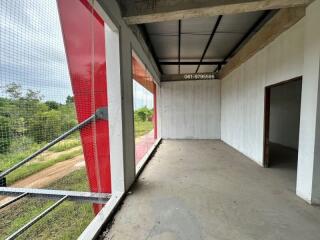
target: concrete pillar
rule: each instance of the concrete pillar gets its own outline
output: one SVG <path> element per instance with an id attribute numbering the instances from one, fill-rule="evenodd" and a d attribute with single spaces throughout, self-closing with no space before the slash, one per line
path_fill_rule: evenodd
<path id="1" fill-rule="evenodd" d="M 316 0 L 306 8 L 305 24 L 304 47 L 304 65 L 302 91 L 300 129 L 298 165 L 297 182 L 296 194 L 310 203 L 320 204 L 320 86 L 319 82 L 320 76 L 320 30 L 319 26 L 320 20 L 320 0 Z"/>
<path id="2" fill-rule="evenodd" d="M 122 28 L 121 36 L 120 40 L 121 66 L 121 77 L 122 89 L 121 93 L 122 101 L 122 105 L 123 113 L 122 111 L 123 134 L 124 159 L 125 183 L 125 189 L 128 190 L 128 189 L 134 181 L 135 177 L 135 139 L 134 135 L 133 102 L 133 91 L 132 68 L 132 50 L 130 41 L 130 37 L 127 35 L 128 31 Z"/>
<path id="3" fill-rule="evenodd" d="M 107 86 L 108 94 L 109 133 L 110 139 L 111 182 L 112 186 L 112 193 L 122 193 L 129 189 L 135 179 L 136 172 L 135 159 L 135 151 L 133 109 L 133 88 L 131 60 L 132 56 L 132 34 L 121 19 L 121 13 L 116 1 L 108 1 L 108 5 L 101 1 L 101 3 L 93 4 L 95 9 L 105 21 L 106 48 L 107 62 L 107 76 L 108 82 Z"/>
<path id="4" fill-rule="evenodd" d="M 134 134 L 133 111 L 133 87 L 131 61 L 131 46 L 127 32 L 122 28 L 118 29 L 120 32 L 110 28 L 107 23 L 106 30 L 106 45 L 107 57 L 112 60 L 107 62 L 108 89 L 109 113 L 110 145 L 111 172 L 112 182 L 112 190 L 118 192 L 123 192 L 127 190 L 135 180 L 135 155 Z"/>

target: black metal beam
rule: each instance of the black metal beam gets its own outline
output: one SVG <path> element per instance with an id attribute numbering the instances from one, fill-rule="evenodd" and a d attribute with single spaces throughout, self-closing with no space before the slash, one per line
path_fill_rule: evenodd
<path id="1" fill-rule="evenodd" d="M 248 38 L 248 37 L 252 35 L 252 34 L 259 25 L 264 21 L 271 11 L 272 10 L 268 10 L 264 12 L 258 19 L 250 28 L 243 36 L 237 44 L 231 49 L 223 60 L 223 61 L 227 61 L 227 59 L 231 57 L 236 51 Z M 215 68 L 214 72 L 218 71 L 222 68 L 218 66 L 218 67 Z"/>
<path id="2" fill-rule="evenodd" d="M 160 73 L 163 74 L 163 71 L 159 63 L 159 60 L 157 56 L 151 41 L 148 33 L 144 24 L 140 24 L 142 25 L 139 25 L 146 42 L 147 45 L 149 49 L 151 54 L 154 59 Z"/>
<path id="3" fill-rule="evenodd" d="M 183 62 L 179 61 L 173 62 L 167 61 L 163 61 L 158 63 L 161 65 L 200 65 L 198 66 L 203 65 L 222 65 L 227 63 L 224 61 L 211 61 L 201 62 L 197 61 Z"/>
<path id="4" fill-rule="evenodd" d="M 179 61 L 178 70 L 178 74 L 180 74 L 180 70 L 181 54 L 181 20 L 179 20 L 178 23 L 178 63 Z"/>
<path id="5" fill-rule="evenodd" d="M 213 38 L 217 30 L 223 16 L 221 15 L 219 15 L 214 27 L 210 36 L 207 43 L 203 53 L 200 60 L 200 63 L 202 62 L 210 45 Z M 195 72 L 196 73 L 197 73 L 200 67 L 200 65 L 199 63 Z"/>

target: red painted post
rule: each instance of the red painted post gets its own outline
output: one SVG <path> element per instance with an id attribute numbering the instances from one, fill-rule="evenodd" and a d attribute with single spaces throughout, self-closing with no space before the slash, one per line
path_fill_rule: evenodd
<path id="1" fill-rule="evenodd" d="M 104 22 L 92 8 L 90 4 L 85 0 L 57 0 L 58 7 L 69 69 L 78 121 L 81 122 L 93 114 L 98 108 L 107 106 L 107 87 L 106 70 L 105 39 Z M 81 137 L 90 189 L 93 192 L 100 192 L 111 193 L 110 153 L 109 152 L 109 136 L 108 121 L 102 120 L 98 120 L 97 122 L 81 130 Z M 95 204 L 94 207 L 95 213 L 98 213 L 102 206 Z"/>

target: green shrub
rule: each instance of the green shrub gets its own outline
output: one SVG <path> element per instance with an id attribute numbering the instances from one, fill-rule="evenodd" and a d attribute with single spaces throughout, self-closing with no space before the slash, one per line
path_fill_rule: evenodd
<path id="1" fill-rule="evenodd" d="M 10 123 L 9 118 L 1 116 L 0 117 L 0 153 L 4 153 L 8 152 L 10 148 L 11 140 L 12 127 Z"/>
<path id="2" fill-rule="evenodd" d="M 59 108 L 60 104 L 54 101 L 46 101 L 45 103 L 51 111 L 53 108 L 53 110 L 57 110 Z"/>
<path id="3" fill-rule="evenodd" d="M 33 138 L 35 142 L 39 143 L 44 142 L 49 142 L 61 134 L 61 126 L 60 122 L 61 118 L 61 114 L 59 111 L 53 110 L 49 110 L 51 111 L 37 113 L 34 117 L 33 121 L 31 122 L 30 133 L 30 134 Z"/>
<path id="4" fill-rule="evenodd" d="M 152 118 L 153 113 L 153 109 L 149 109 L 146 107 L 142 107 L 142 108 L 135 110 L 134 115 L 135 122 L 136 121 L 146 121 Z"/>

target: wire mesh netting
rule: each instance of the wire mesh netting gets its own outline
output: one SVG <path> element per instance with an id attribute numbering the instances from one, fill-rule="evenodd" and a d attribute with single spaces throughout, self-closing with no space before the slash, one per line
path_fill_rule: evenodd
<path id="1" fill-rule="evenodd" d="M 0 17 L 1 29 L 0 43 L 1 48 L 0 55 L 1 62 L 0 83 L 1 90 L 0 113 L 0 153 L 2 154 L 14 151 L 26 151 L 43 142 L 51 140 L 75 124 L 76 121 L 72 93 L 67 63 L 57 9 L 55 1 L 42 1 L 38 3 L 34 1 L 5 1 L 0 2 L 1 13 Z"/>
<path id="2" fill-rule="evenodd" d="M 77 124 L 71 84 L 56 1 L 52 0 L 40 1 L 29 1 L 17 0 L 11 1 L 5 0 L 0 2 L 1 13 L 0 18 L 0 58 L 1 62 L 0 81 L 0 170 L 4 170 L 18 162 Z M 70 137 L 45 153 L 40 155 L 29 164 L 6 177 L 9 184 L 13 183 L 32 173 L 35 168 L 44 168 L 69 157 L 83 154 L 80 145 L 79 132 Z"/>
<path id="3" fill-rule="evenodd" d="M 94 213 L 92 208 L 92 204 L 88 202 L 77 202 L 65 201 L 59 206 L 21 235 L 18 239 L 76 239 L 86 227 L 94 217 Z M 3 239 L 19 229 L 21 227 L 56 202 L 57 201 L 40 198 L 32 198 L 26 197 L 21 200 L 0 211 L 0 239 Z M 83 182 L 83 177 L 85 177 L 85 172 L 78 170 L 67 176 L 52 183 L 48 187 L 53 189 L 56 188 L 80 191 L 85 190 L 87 186 Z"/>
<path id="4" fill-rule="evenodd" d="M 104 30 L 104 23 L 85 0 L 29 0 L 2 0 L 0 4 L 0 171 L 4 171 L 18 163 L 79 123 L 95 114 L 96 110 L 107 105 Z M 80 191 L 110 192 L 109 155 L 108 125 L 106 120 L 95 120 L 79 131 L 77 131 L 6 176 L 7 185 L 17 187 L 58 189 Z M 52 226 L 51 234 L 55 233 L 56 239 L 74 239 L 79 235 L 57 235 L 57 230 L 64 234 L 63 224 L 72 226 L 76 229 L 67 231 L 80 233 L 92 218 L 94 214 L 91 203 L 82 204 L 68 201 L 61 206 L 63 219 L 58 214 L 43 222 Z M 0 211 L 0 218 L 8 220 L 0 222 L 0 239 L 12 232 L 14 228 L 21 227 L 25 221 L 18 216 L 21 209 L 30 217 L 41 209 L 36 206 L 42 206 L 39 199 L 24 199 L 14 204 L 18 207 L 10 207 Z M 42 234 L 41 220 L 39 227 L 23 235 L 27 239 L 43 238 L 48 239 L 49 233 Z M 101 205 L 94 205 L 95 214 L 101 209 Z M 0 195 L 0 205 L 8 199 Z M 67 211 L 64 205 L 69 206 Z M 70 223 L 71 219 L 76 224 Z"/>

